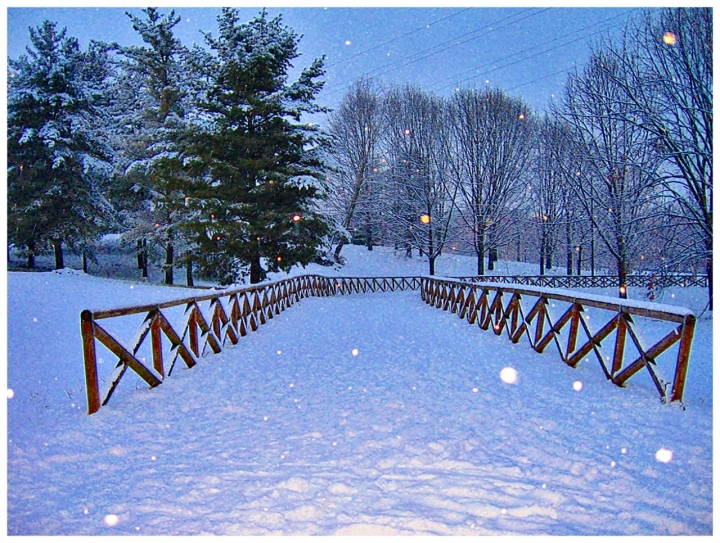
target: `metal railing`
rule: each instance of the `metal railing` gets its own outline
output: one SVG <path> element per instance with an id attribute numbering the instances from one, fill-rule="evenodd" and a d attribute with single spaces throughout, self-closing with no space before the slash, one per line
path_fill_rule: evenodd
<path id="1" fill-rule="evenodd" d="M 663 395 L 665 386 L 653 371 L 654 359 L 679 340 L 680 348 L 670 401 L 681 400 L 695 321 L 694 315 L 687 310 L 661 311 L 634 306 L 625 300 L 622 305 L 585 297 L 580 298 L 503 285 L 420 277 L 330 277 L 306 275 L 273 282 L 155 304 L 81 312 L 81 322 L 88 414 L 92 414 L 108 402 L 128 369 L 151 387 L 159 386 L 180 360 L 190 369 L 208 352 L 218 353 L 303 298 L 311 296 L 331 296 L 357 293 L 420 290 L 422 298 L 428 303 L 453 312 L 484 329 L 492 325 L 497 335 L 505 328 L 514 343 L 525 334 L 535 350 L 541 353 L 550 342 L 557 344 L 564 361 L 573 366 L 592 350 L 597 354 L 600 343 L 615 330 L 616 338 L 612 367 L 608 368 L 598 354 L 606 376 L 620 386 L 645 366 Z M 648 349 L 642 348 L 633 327 L 633 314 L 682 324 L 670 334 Z M 98 321 L 144 314 L 142 322 L 131 341 L 124 344 Z M 96 341 L 118 358 L 114 369 L 108 379 L 105 393 L 100 392 Z M 616 312 L 601 330 L 592 335 L 581 314 L 585 307 L 599 307 Z M 548 299 L 571 301 L 572 307 L 553 324 L 546 307 Z M 623 354 L 626 335 L 636 344 L 640 357 L 623 368 Z M 524 315 L 520 301 L 522 296 L 537 296 L 538 300 L 528 315 Z M 561 349 L 557 337 L 567 324 L 570 334 L 566 350 Z M 168 315 L 168 310 L 185 307 L 178 327 Z M 590 338 L 578 348 L 576 344 L 580 327 Z M 501 303 L 504 292 L 512 295 L 507 305 Z M 139 354 L 141 349 L 150 350 L 147 358 Z M 544 333 L 544 322 L 549 322 L 550 330 Z M 496 293 L 490 302 L 490 292 Z"/>

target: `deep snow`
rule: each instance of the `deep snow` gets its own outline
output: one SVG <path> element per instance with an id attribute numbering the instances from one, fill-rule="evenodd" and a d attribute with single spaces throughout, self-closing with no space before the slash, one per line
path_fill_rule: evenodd
<path id="1" fill-rule="evenodd" d="M 356 295 L 305 299 L 219 355 L 204 358 L 193 369 L 178 371 L 152 391 L 137 380 L 126 379 L 109 404 L 90 417 L 86 416 L 79 325 L 79 311 L 184 297 L 189 290 L 97 278 L 66 270 L 61 273 L 8 273 L 8 535 L 389 534 L 549 534 L 553 535 L 712 534 L 712 319 L 698 321 L 683 409 L 661 404 L 652 386 L 639 379 L 623 390 L 608 383 L 595 363 L 569 368 L 551 350 L 539 356 L 526 344 L 515 345 L 423 303 L 418 292 Z M 407 260 L 387 249 L 345 248 L 348 264 L 340 270 L 312 266 L 296 272 L 353 275 L 419 275 L 427 272 L 419 258 Z M 666 289 L 662 302 L 702 311 L 704 290 Z M 470 275 L 475 261 L 448 255 L 437 266 L 443 275 Z M 131 336 L 137 323 L 126 323 Z M 513 274 L 516 265 L 501 263 Z"/>

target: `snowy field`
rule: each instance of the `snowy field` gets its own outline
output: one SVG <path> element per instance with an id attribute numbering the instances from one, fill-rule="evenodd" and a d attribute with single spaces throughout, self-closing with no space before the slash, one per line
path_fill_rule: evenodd
<path id="1" fill-rule="evenodd" d="M 533 535 L 712 535 L 712 318 L 706 313 L 698 322 L 683 406 L 661 404 L 653 387 L 639 378 L 623 390 L 606 381 L 596 362 L 569 368 L 550 350 L 539 356 L 525 342 L 515 345 L 423 303 L 418 292 L 371 294 L 304 299 L 219 355 L 204 358 L 191 370 L 179 370 L 154 390 L 125 379 L 107 407 L 87 417 L 79 326 L 79 311 L 180 298 L 193 291 L 87 276 L 68 270 L 58 273 L 8 273 L 7 530 L 8 535 Z M 388 249 L 344 248 L 349 263 L 340 270 L 312 266 L 298 272 L 354 276 L 426 274 L 426 265 L 418 257 L 408 260 Z M 662 301 L 703 311 L 705 289 L 666 289 Z M 472 275 L 474 259 L 446 255 L 437 262 L 439 275 Z M 502 261 L 498 273 L 537 273 Z M 507 379 L 508 367 L 517 379 Z"/>

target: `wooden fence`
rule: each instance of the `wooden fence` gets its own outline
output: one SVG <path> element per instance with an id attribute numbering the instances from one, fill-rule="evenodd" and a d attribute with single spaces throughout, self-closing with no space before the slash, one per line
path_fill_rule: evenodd
<path id="1" fill-rule="evenodd" d="M 469 282 L 492 282 L 518 284 L 532 286 L 555 288 L 618 288 L 618 277 L 606 275 L 590 276 L 583 275 L 579 276 L 554 275 L 532 276 L 500 276 L 489 275 L 483 276 L 452 277 L 454 279 Z M 648 275 L 627 275 L 625 287 L 632 287 L 646 289 L 651 285 L 662 288 L 671 287 L 708 287 L 708 279 L 707 275 L 666 275 L 657 277 Z"/>
<path id="2" fill-rule="evenodd" d="M 496 283 L 474 283 L 423 277 L 421 295 L 426 303 L 453 313 L 484 330 L 492 329 L 496 336 L 506 332 L 509 339 L 516 344 L 524 336 L 535 351 L 542 353 L 550 343 L 555 345 L 563 361 L 573 367 L 590 354 L 594 354 L 607 378 L 620 387 L 645 367 L 664 401 L 682 401 L 689 357 L 696 319 L 690 310 L 624 300 L 615 304 L 606 297 L 557 292 L 542 288 L 522 287 Z M 673 323 L 673 329 L 653 345 L 644 348 L 637 332 L 634 317 L 643 317 Z M 658 376 L 656 358 L 678 342 L 673 381 L 667 384 Z M 587 308 L 602 309 L 605 317 L 593 333 L 583 316 Z M 547 306 L 553 301 L 570 304 L 558 319 L 552 319 Z M 615 339 L 609 355 L 603 356 L 601 345 L 614 331 Z M 634 347 L 637 356 L 630 362 L 625 363 L 626 346 Z M 531 299 L 530 308 L 523 309 L 523 297 Z M 667 387 L 672 384 L 669 399 Z"/>
<path id="3" fill-rule="evenodd" d="M 208 352 L 218 353 L 303 298 L 311 296 L 330 296 L 357 293 L 420 290 L 423 301 L 454 312 L 472 324 L 477 320 L 481 328 L 487 329 L 492 322 L 496 335 L 507 329 L 511 340 L 516 342 L 525 334 L 535 350 L 541 352 L 552 340 L 557 344 L 564 361 L 574 367 L 590 351 L 597 352 L 601 342 L 615 329 L 617 337 L 612 367 L 608 368 L 599 356 L 607 377 L 619 386 L 644 367 L 648 369 L 660 391 L 664 391 L 663 385 L 652 370 L 654 359 L 680 339 L 680 348 L 671 399 L 681 401 L 695 319 L 690 311 L 665 312 L 557 295 L 502 285 L 416 277 L 329 277 L 306 275 L 269 283 L 155 304 L 81 312 L 81 325 L 88 409 L 90 415 L 108 402 L 129 368 L 150 387 L 157 387 L 172 372 L 178 359 L 190 369 Z M 675 331 L 647 350 L 642 349 L 633 328 L 632 314 L 681 323 Z M 133 339 L 125 345 L 97 321 L 144 314 L 142 322 Z M 616 315 L 594 336 L 580 316 L 585 306 L 616 310 Z M 108 380 L 105 392 L 101 395 L 96 340 L 118 358 L 115 368 Z M 553 324 L 546 308 L 547 299 L 572 300 L 572 308 Z M 626 334 L 630 336 L 640 352 L 639 358 L 623 368 L 623 353 Z M 534 307 L 525 318 L 520 302 L 523 295 L 539 297 Z M 173 326 L 166 312 L 177 307 L 184 308 L 180 326 Z M 569 323 L 570 337 L 565 352 L 560 347 L 557 335 Z M 580 323 L 590 339 L 580 347 L 575 348 Z M 138 353 L 142 347 L 149 349 L 151 365 Z M 512 293 L 508 305 L 502 306 L 502 293 Z M 544 335 L 544 323 L 547 319 L 551 329 Z M 489 300 L 491 291 L 496 293 L 493 301 Z M 529 333 L 534 322 L 534 334 Z"/>
<path id="4" fill-rule="evenodd" d="M 189 297 L 164 303 L 94 311 L 84 310 L 81 314 L 81 332 L 83 345 L 88 414 L 92 414 L 107 403 L 129 368 L 151 387 L 159 386 L 165 377 L 171 373 L 178 358 L 190 369 L 208 349 L 219 354 L 228 343 L 236 344 L 238 340 L 303 298 L 310 296 L 328 296 L 367 292 L 390 292 L 420 289 L 420 277 L 373 277 L 369 278 L 329 277 L 306 275 L 266 284 L 206 295 Z M 124 345 L 97 321 L 145 313 L 145 318 L 130 344 Z M 117 357 L 118 361 L 106 391 L 101 398 L 96 348 L 96 339 Z M 163 310 L 185 305 L 183 323 L 180 328 L 174 328 Z M 137 354 L 149 338 L 151 348 L 151 367 Z M 170 344 L 169 360 L 164 356 L 163 335 Z M 203 311 L 200 304 L 209 301 L 209 311 Z"/>

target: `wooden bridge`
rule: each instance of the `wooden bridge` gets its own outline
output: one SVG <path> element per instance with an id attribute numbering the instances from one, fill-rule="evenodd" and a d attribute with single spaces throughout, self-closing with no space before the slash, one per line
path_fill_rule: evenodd
<path id="1" fill-rule="evenodd" d="M 551 344 L 555 345 L 563 361 L 573 367 L 589 356 L 595 356 L 608 379 L 620 387 L 644 368 L 649 373 L 663 401 L 682 401 L 696 316 L 685 309 L 543 288 L 431 277 L 331 277 L 304 275 L 274 282 L 156 304 L 81 312 L 81 327 L 88 408 L 90 415 L 108 402 L 129 368 L 152 388 L 160 385 L 172 372 L 178 359 L 190 369 L 206 354 L 220 352 L 302 299 L 311 296 L 330 296 L 373 292 L 418 291 L 427 304 L 453 313 L 484 330 L 492 330 L 497 335 L 505 334 L 515 344 L 525 337 L 535 351 L 542 352 Z M 98 321 L 145 315 L 133 339 L 125 344 Z M 648 319 L 667 322 L 672 328 L 662 339 L 644 347 L 637 329 Z M 118 359 L 110 376 L 99 376 L 98 369 L 97 341 Z M 675 346 L 675 365 L 672 382 L 666 382 L 658 370 L 658 357 L 669 351 Z M 599 311 L 601 324 L 593 331 L 584 316 L 587 310 Z M 555 304 L 566 308 L 558 318 L 548 306 Z M 169 311 L 181 311 L 180 326 L 169 317 Z M 101 394 L 99 383 L 101 379 L 107 382 L 107 389 Z M 612 343 L 607 354 L 602 348 L 602 342 Z"/>

